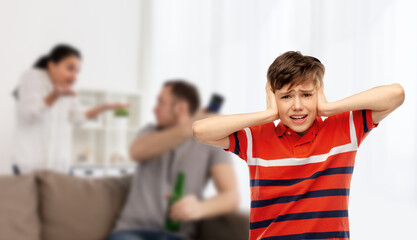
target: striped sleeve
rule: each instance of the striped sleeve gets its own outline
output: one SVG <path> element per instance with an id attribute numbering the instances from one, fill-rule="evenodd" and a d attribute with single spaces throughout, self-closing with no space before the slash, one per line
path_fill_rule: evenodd
<path id="1" fill-rule="evenodd" d="M 326 120 L 329 125 L 330 126 L 334 127 L 336 131 L 342 131 L 349 135 L 350 135 L 350 132 L 356 132 L 355 137 L 357 138 L 353 140 L 357 143 L 357 147 L 359 147 L 363 141 L 368 135 L 372 129 L 377 127 L 380 124 L 373 124 L 372 115 L 372 110 L 365 109 L 361 110 L 357 110 L 340 113 L 336 115 L 331 116 Z"/>
<path id="2" fill-rule="evenodd" d="M 225 151 L 231 152 L 235 154 L 241 158 L 243 160 L 247 161 L 247 138 L 246 133 L 244 129 L 242 129 L 229 135 L 229 148 L 227 149 L 222 149 Z"/>
<path id="3" fill-rule="evenodd" d="M 368 135 L 372 129 L 377 127 L 380 123 L 376 124 L 373 123 L 372 114 L 372 110 L 366 109 L 362 109 L 364 110 L 358 110 L 352 111 L 353 115 L 353 119 L 355 124 L 355 128 L 357 137 L 358 145 L 359 147 L 362 142 Z"/>

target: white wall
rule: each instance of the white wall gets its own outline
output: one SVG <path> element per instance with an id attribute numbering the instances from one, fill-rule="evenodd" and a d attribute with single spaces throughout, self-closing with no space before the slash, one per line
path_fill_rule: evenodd
<path id="1" fill-rule="evenodd" d="M 14 105 L 11 93 L 16 85 L 20 75 L 35 62 L 37 58 L 46 53 L 56 44 L 62 42 L 72 44 L 81 50 L 83 57 L 83 64 L 77 87 L 82 87 L 106 89 L 137 89 L 139 76 L 140 32 L 141 28 L 140 14 L 141 10 L 140 1 L 132 0 L 114 1 L 108 0 L 73 0 L 69 1 L 39 0 L 35 1 L 27 0 L 18 0 L 14 1 L 0 0 L 0 108 L 2 112 L 2 118 L 0 126 L 0 173 L 9 172 L 9 152 L 14 125 Z"/>

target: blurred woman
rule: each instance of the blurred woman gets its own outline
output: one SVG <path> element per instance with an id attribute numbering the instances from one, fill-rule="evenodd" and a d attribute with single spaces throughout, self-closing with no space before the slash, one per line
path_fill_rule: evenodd
<path id="1" fill-rule="evenodd" d="M 73 89 L 81 66 L 81 53 L 73 47 L 66 45 L 56 45 L 49 54 L 40 58 L 33 67 L 24 73 L 14 94 L 17 101 L 17 127 L 15 133 L 16 144 L 14 145 L 13 164 L 12 168 L 15 174 L 26 173 L 38 169 L 49 169 L 68 173 L 71 164 L 72 132 L 73 125 L 80 124 L 89 119 L 93 119 L 104 111 L 128 107 L 124 104 L 117 103 L 109 104 L 104 104 L 85 111 L 80 105 Z"/>

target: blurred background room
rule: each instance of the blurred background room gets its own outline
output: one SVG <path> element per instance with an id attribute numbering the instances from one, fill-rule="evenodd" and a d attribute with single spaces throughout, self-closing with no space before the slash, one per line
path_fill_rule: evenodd
<path id="1" fill-rule="evenodd" d="M 375 86 L 398 82 L 405 88 L 406 98 L 403 105 L 380 124 L 365 140 L 357 154 L 350 195 L 350 231 L 352 239 L 414 239 L 417 212 L 417 128 L 414 121 L 417 117 L 417 1 L 409 0 L 261 0 L 78 0 L 67 1 L 46 0 L 0 0 L 0 108 L 2 112 L 0 143 L 0 179 L 12 175 L 12 157 L 13 141 L 16 124 L 16 103 L 13 93 L 22 75 L 41 56 L 49 52 L 53 46 L 63 43 L 72 45 L 82 52 L 82 63 L 75 89 L 82 105 L 89 107 L 108 102 L 129 103 L 128 116 L 108 111 L 80 127 L 73 127 L 71 142 L 71 173 L 81 179 L 116 177 L 121 179 L 135 172 L 135 164 L 129 157 L 129 146 L 137 135 L 138 130 L 150 122 L 155 122 L 153 111 L 158 95 L 165 81 L 171 79 L 186 79 L 199 89 L 202 107 L 208 106 L 213 92 L 223 96 L 224 101 L 219 114 L 256 112 L 265 109 L 265 86 L 267 68 L 277 56 L 290 50 L 317 57 L 326 67 L 324 82 L 327 101 L 335 101 Z M 250 208 L 250 195 L 248 169 L 244 161 L 230 154 L 236 174 L 239 197 L 238 213 L 247 216 Z M 209 197 L 217 193 L 212 180 L 204 190 L 204 196 Z M 0 183 L 0 191 L 7 186 Z M 245 223 L 242 232 L 247 232 Z"/>

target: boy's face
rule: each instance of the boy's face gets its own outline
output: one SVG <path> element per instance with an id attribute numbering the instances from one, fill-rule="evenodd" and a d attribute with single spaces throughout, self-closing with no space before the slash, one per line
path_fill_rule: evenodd
<path id="1" fill-rule="evenodd" d="M 310 82 L 295 86 L 294 85 L 292 89 L 288 89 L 289 83 L 280 89 L 275 91 L 275 96 L 277 99 L 277 105 L 279 113 L 279 117 L 283 123 L 285 125 L 302 136 L 305 134 L 312 125 L 317 115 L 317 89 L 314 83 Z"/>

